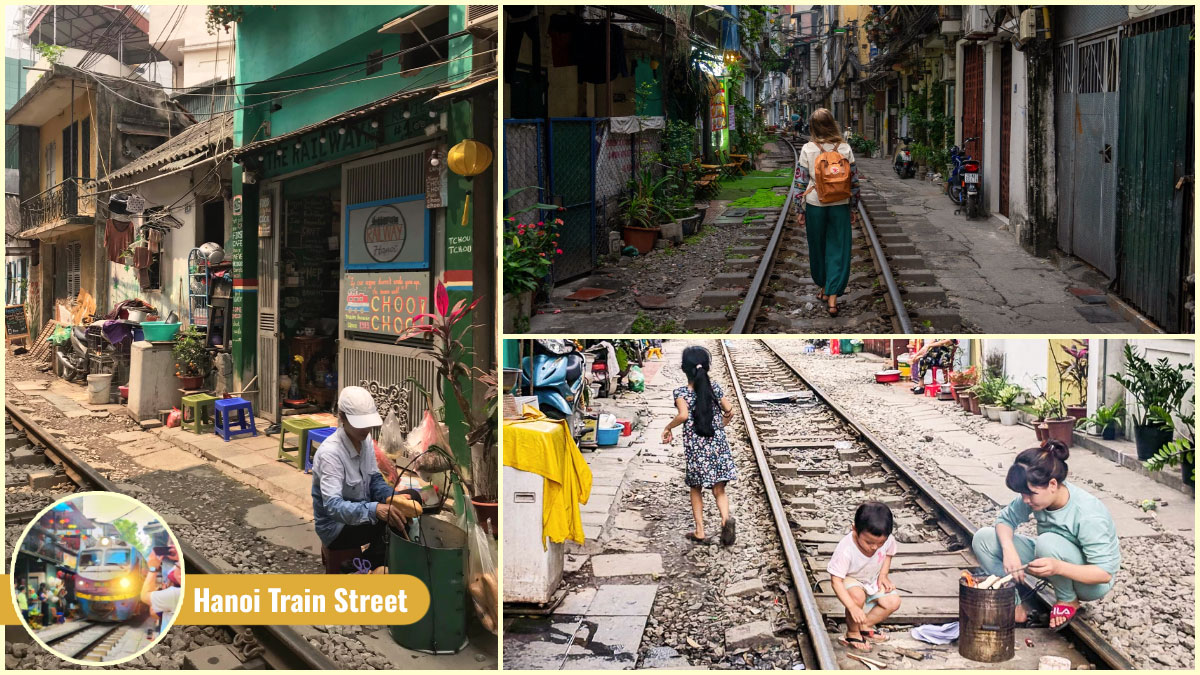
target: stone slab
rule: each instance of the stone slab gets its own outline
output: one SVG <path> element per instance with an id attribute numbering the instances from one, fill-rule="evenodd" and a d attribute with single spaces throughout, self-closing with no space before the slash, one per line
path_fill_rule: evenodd
<path id="1" fill-rule="evenodd" d="M 553 614 L 578 615 L 585 615 L 597 593 L 598 589 L 594 587 L 582 587 L 571 590 L 554 610 Z"/>
<path id="2" fill-rule="evenodd" d="M 588 617 L 605 616 L 648 616 L 652 608 L 659 584 L 602 585 L 598 590 L 587 612 Z"/>
<path id="3" fill-rule="evenodd" d="M 134 462 L 149 469 L 176 472 L 203 465 L 205 461 L 183 450 L 175 448 L 169 448 L 134 457 Z"/>
<path id="4" fill-rule="evenodd" d="M 600 616 L 586 618 L 569 648 L 562 668 L 569 670 L 619 670 L 633 668 L 636 664 L 638 651 L 646 623 L 646 617 L 637 618 L 625 616 Z"/>
<path id="5" fill-rule="evenodd" d="M 662 556 L 658 554 L 648 553 L 632 554 L 598 555 L 592 557 L 593 575 L 599 577 L 652 575 L 651 574 L 663 574 Z"/>

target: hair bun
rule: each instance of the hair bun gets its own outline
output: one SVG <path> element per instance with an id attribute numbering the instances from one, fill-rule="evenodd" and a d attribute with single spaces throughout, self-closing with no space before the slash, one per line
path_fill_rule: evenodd
<path id="1" fill-rule="evenodd" d="M 1066 461 L 1069 457 L 1069 447 L 1061 441 L 1057 440 L 1048 440 L 1043 445 L 1043 450 L 1049 452 L 1052 456 L 1061 461 Z"/>

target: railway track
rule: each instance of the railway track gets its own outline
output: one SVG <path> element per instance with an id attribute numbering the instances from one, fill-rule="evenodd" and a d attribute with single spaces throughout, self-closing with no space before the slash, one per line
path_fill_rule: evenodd
<path id="1" fill-rule="evenodd" d="M 805 625 L 802 630 L 815 662 L 806 664 L 811 669 L 865 668 L 847 654 L 858 653 L 836 644 L 838 625 L 844 618 L 844 609 L 833 593 L 826 567 L 834 548 L 847 531 L 857 505 L 868 500 L 882 501 L 893 510 L 899 547 L 890 576 L 902 593 L 902 607 L 886 621 L 894 644 L 917 651 L 927 648 L 897 630 L 912 624 L 937 624 L 958 620 L 957 579 L 962 570 L 978 566 L 969 547 L 976 525 L 843 409 L 823 395 L 765 341 L 726 340 L 722 348 L 798 596 Z M 868 657 L 889 659 L 900 667 L 928 669 L 1038 669 L 1038 655 L 1060 655 L 1085 668 L 1133 669 L 1131 660 L 1106 641 L 1095 627 L 1078 617 L 1062 635 L 1045 628 L 1017 628 L 1017 657 L 1003 664 L 986 664 L 962 659 L 953 648 L 924 652 L 925 660 L 904 666 L 905 656 L 879 644 Z M 1034 598 L 1045 612 L 1053 598 L 1048 592 Z M 1025 638 L 1038 647 L 1027 650 Z"/>
<path id="2" fill-rule="evenodd" d="M 852 244 L 850 281 L 843 295 L 839 297 L 839 316 L 828 317 L 823 301 L 817 299 L 818 288 L 812 283 L 806 232 L 791 215 L 793 202 L 800 197 L 790 188 L 783 209 L 778 213 L 752 279 L 729 333 L 784 333 L 851 329 L 857 332 L 913 333 L 913 327 L 903 300 L 901 287 L 892 273 L 882 240 L 875 230 L 871 214 L 862 203 L 858 208 L 859 219 Z M 781 138 L 792 154 L 792 167 L 797 164 L 800 142 L 789 137 Z M 883 204 L 871 191 L 864 191 L 863 198 L 873 204 Z"/>
<path id="3" fill-rule="evenodd" d="M 56 469 L 69 479 L 70 485 L 65 492 L 59 491 L 39 505 L 25 500 L 20 508 L 5 515 L 6 526 L 21 525 L 30 521 L 44 508 L 66 492 L 103 491 L 125 494 L 120 487 L 62 444 L 59 440 L 15 407 L 5 403 L 6 426 L 26 436 Z M 290 626 L 228 626 L 234 637 L 234 643 L 245 657 L 244 668 L 268 668 L 282 670 L 332 670 L 336 668 L 335 663 L 315 648 Z M 179 545 L 185 561 L 185 569 L 188 573 L 207 574 L 221 574 L 222 570 L 185 542 L 180 541 Z"/>

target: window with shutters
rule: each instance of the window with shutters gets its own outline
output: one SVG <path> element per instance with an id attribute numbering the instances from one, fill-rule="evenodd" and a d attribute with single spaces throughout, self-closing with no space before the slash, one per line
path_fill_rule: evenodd
<path id="1" fill-rule="evenodd" d="M 67 298 L 74 298 L 78 296 L 81 288 L 81 267 L 82 243 L 78 241 L 66 244 L 66 266 Z"/>
<path id="2" fill-rule="evenodd" d="M 81 141 L 80 145 L 82 170 L 79 175 L 84 178 L 91 178 L 91 158 L 90 154 L 91 142 L 91 126 L 90 119 L 83 119 L 82 124 Z"/>

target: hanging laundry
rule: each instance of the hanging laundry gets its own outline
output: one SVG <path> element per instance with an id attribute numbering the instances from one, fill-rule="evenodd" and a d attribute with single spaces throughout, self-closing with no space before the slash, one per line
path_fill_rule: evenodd
<path id="1" fill-rule="evenodd" d="M 153 255 L 147 246 L 138 246 L 133 249 L 133 261 L 132 266 L 139 270 L 144 270 L 149 268 L 153 261 Z"/>
<path id="2" fill-rule="evenodd" d="M 123 263 L 122 253 L 127 249 L 133 240 L 134 228 L 129 222 L 121 222 L 108 218 L 105 229 L 105 244 L 108 260 L 119 264 Z"/>
<path id="3" fill-rule="evenodd" d="M 147 236 L 148 247 L 151 253 L 161 253 L 161 248 L 163 237 L 163 231 L 153 228 L 149 228 Z"/>
<path id="4" fill-rule="evenodd" d="M 605 29 L 603 22 L 585 25 L 579 32 L 580 38 L 572 42 L 572 53 L 575 63 L 579 66 L 578 81 L 604 85 L 607 81 L 603 54 L 606 52 Z M 611 25 L 611 44 L 607 46 L 610 51 L 609 69 L 612 79 L 627 76 L 629 72 L 624 46 L 623 31 L 618 25 Z"/>
<path id="5" fill-rule="evenodd" d="M 572 41 L 577 38 L 583 25 L 582 21 L 577 15 L 566 13 L 553 15 L 550 19 L 547 32 L 551 45 L 552 66 L 557 67 L 564 67 L 578 64 L 573 59 Z"/>

